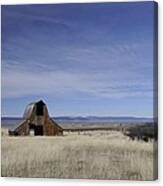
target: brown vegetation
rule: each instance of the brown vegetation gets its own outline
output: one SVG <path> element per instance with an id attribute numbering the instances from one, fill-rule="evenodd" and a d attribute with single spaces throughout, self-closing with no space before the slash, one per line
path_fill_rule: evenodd
<path id="1" fill-rule="evenodd" d="M 27 177 L 36 177 L 59 178 L 78 178 L 101 179 L 106 179 L 153 180 L 155 177 L 154 162 L 155 156 L 153 146 L 153 141 L 146 143 L 142 141 L 136 141 L 128 140 L 128 137 L 117 131 L 82 131 L 79 136 L 78 132 L 66 132 L 64 136 L 44 137 L 46 136 L 38 137 L 14 137 L 2 136 L 2 176 Z"/>

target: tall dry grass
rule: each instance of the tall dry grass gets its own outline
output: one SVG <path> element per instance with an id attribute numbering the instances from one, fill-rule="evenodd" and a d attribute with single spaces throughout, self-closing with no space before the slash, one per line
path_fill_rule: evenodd
<path id="1" fill-rule="evenodd" d="M 36 177 L 59 178 L 78 178 L 101 179 L 105 179 L 150 180 L 154 179 L 154 175 L 153 162 L 154 158 L 153 149 L 153 143 L 148 141 L 148 143 L 129 140 L 119 132 L 112 131 L 106 132 L 99 131 L 97 132 L 89 132 L 78 135 L 77 133 L 71 134 L 66 134 L 62 137 L 12 137 L 2 136 L 2 176 L 27 177 Z"/>

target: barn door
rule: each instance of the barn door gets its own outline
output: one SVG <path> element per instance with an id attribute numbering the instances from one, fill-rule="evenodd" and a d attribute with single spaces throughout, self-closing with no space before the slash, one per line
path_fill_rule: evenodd
<path id="1" fill-rule="evenodd" d="M 42 136 L 43 134 L 43 126 L 39 125 L 40 126 L 35 126 L 34 133 L 35 136 Z"/>

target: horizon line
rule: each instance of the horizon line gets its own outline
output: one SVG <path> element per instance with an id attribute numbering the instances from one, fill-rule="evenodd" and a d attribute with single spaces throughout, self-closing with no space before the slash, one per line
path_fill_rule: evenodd
<path id="1" fill-rule="evenodd" d="M 105 115 L 101 116 L 97 115 L 83 115 L 85 116 L 81 115 L 73 115 L 75 116 L 69 115 L 59 115 L 57 116 L 50 116 L 51 118 L 64 117 L 74 117 L 72 118 L 79 117 L 87 118 L 90 117 L 100 117 L 98 118 L 103 117 L 120 117 L 127 118 L 125 117 L 134 118 L 143 118 L 152 119 L 155 117 L 151 116 L 135 116 L 127 115 L 129 116 L 125 115 L 124 116 L 118 115 L 115 116 L 111 115 Z M 1 118 L 23 118 L 23 116 L 1 116 Z"/>

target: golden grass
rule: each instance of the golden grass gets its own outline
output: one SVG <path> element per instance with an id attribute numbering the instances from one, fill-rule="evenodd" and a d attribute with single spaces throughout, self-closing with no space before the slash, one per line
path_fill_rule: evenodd
<path id="1" fill-rule="evenodd" d="M 78 135 L 78 133 L 74 133 L 66 134 L 62 137 L 14 137 L 2 136 L 2 176 L 27 177 L 36 177 L 59 178 L 78 178 L 101 179 L 123 179 L 132 180 L 130 179 L 139 180 L 153 180 L 154 178 L 153 162 L 154 158 L 153 149 L 153 143 L 148 141 L 148 143 L 129 140 L 119 132 L 112 131 L 106 132 L 108 131 L 97 131 L 92 132 L 88 132 Z"/>
<path id="2" fill-rule="evenodd" d="M 2 128 L 1 131 L 1 136 L 8 136 L 8 128 Z"/>

